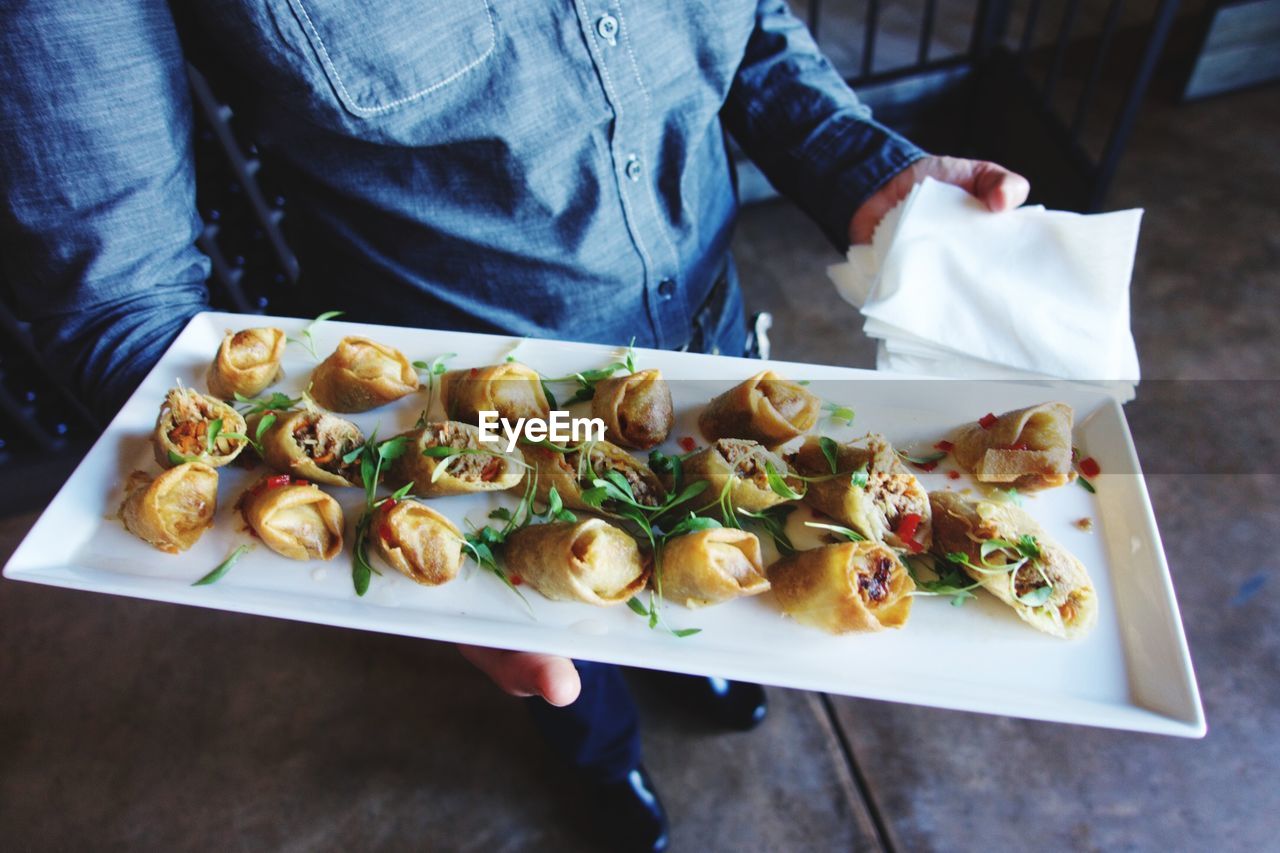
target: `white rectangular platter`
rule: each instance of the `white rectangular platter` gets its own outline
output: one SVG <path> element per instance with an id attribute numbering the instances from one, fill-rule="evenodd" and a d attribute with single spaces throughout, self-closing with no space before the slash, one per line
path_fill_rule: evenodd
<path id="1" fill-rule="evenodd" d="M 823 417 L 814 430 L 844 441 L 876 430 L 901 448 L 923 452 L 954 428 L 981 416 L 1053 399 L 1068 402 L 1076 411 L 1075 443 L 1102 465 L 1095 495 L 1072 485 L 1025 498 L 1025 508 L 1087 565 L 1101 601 L 1098 625 L 1084 640 L 1068 641 L 1037 633 L 986 592 L 959 608 L 940 598 L 918 597 L 904 629 L 868 635 L 830 636 L 782 617 L 770 593 L 694 612 L 668 602 L 663 612 L 673 627 L 703 629 L 686 639 L 653 629 L 625 606 L 606 608 L 548 601 L 525 587 L 532 614 L 497 578 L 469 563 L 454 582 L 425 588 L 384 567 L 364 597 L 356 597 L 350 575 L 349 541 L 363 500 L 360 489 L 328 489 L 345 507 L 348 548 L 332 562 L 298 563 L 256 546 L 213 586 L 191 586 L 249 538 L 234 508 L 236 497 L 259 474 L 234 466 L 222 468 L 216 523 L 190 551 L 176 556 L 159 552 L 126 532 L 115 517 L 129 472 L 156 469 L 148 439 L 161 401 L 176 381 L 204 391 L 206 371 L 225 330 L 272 324 L 296 337 L 307 324 L 295 319 L 205 313 L 194 318 L 100 438 L 3 570 L 7 578 L 93 591 L 447 641 L 559 654 L 585 659 L 956 709 L 1184 736 L 1204 736 L 1206 724 L 1162 546 L 1123 412 L 1113 399 L 1092 389 L 1066 385 L 902 380 L 854 369 L 639 349 L 638 367 L 659 367 L 670 381 L 678 419 L 665 450 L 677 454 L 679 438 L 697 439 L 696 415 L 707 400 L 767 366 L 792 380 L 808 380 L 817 396 L 857 411 L 852 426 Z M 546 376 L 559 376 L 615 362 L 620 351 L 614 347 L 329 321 L 315 327 L 315 347 L 323 359 L 343 336 L 357 333 L 399 348 L 409 359 L 429 361 L 448 352 L 452 368 L 500 363 L 511 353 Z M 352 418 L 365 431 L 389 437 L 412 426 L 427 398 L 423 392 Z M 484 525 L 492 508 L 516 503 L 517 493 L 440 499 L 432 504 L 460 525 Z M 316 363 L 304 348 L 291 343 L 285 355 L 285 379 L 273 389 L 298 396 Z M 918 473 L 927 488 L 972 488 L 972 482 L 948 478 L 949 458 L 931 473 Z M 802 522 L 805 511 L 796 511 L 787 526 L 802 546 L 819 544 Z M 1073 521 L 1092 518 L 1093 531 L 1080 530 Z"/>

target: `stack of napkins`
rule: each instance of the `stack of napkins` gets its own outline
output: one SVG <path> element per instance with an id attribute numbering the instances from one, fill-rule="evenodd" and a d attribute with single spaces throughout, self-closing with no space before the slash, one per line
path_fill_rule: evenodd
<path id="1" fill-rule="evenodd" d="M 1051 211 L 1035 205 L 993 215 L 965 190 L 927 178 L 879 224 L 871 245 L 851 247 L 847 262 L 828 270 L 841 295 L 864 313 L 866 334 L 879 340 L 877 369 L 920 376 L 990 379 L 1059 379 L 1104 384 L 1121 399 L 1131 399 L 1140 369 L 1130 328 L 1129 287 L 1142 210 L 1090 215 Z"/>

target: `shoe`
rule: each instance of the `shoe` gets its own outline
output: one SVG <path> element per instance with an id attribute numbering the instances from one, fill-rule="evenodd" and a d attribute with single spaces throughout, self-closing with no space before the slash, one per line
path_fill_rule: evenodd
<path id="1" fill-rule="evenodd" d="M 638 765 L 619 781 L 608 783 L 594 783 L 590 789 L 590 798 L 593 809 L 593 817 L 602 841 L 611 850 L 653 853 L 667 850 L 669 843 L 669 826 L 667 816 L 651 779 L 642 765 Z"/>
<path id="2" fill-rule="evenodd" d="M 767 701 L 764 688 L 757 684 L 746 682 L 737 682 L 715 677 L 696 678 L 695 700 L 711 718 L 727 728 L 743 731 L 754 729 L 764 720 L 767 713 Z"/>

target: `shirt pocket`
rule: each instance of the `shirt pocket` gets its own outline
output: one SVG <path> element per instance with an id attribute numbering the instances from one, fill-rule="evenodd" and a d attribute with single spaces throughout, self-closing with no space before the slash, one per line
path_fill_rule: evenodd
<path id="1" fill-rule="evenodd" d="M 497 39 L 493 16 L 487 0 L 288 0 L 289 6 L 340 104 L 350 113 L 363 119 L 383 115 L 425 98 L 456 81 L 491 58 Z"/>

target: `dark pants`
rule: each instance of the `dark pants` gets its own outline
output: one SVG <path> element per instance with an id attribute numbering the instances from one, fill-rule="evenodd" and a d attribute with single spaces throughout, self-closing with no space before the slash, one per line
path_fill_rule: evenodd
<path id="1" fill-rule="evenodd" d="M 607 782 L 620 780 L 640 762 L 640 747 L 637 711 L 621 671 L 614 665 L 574 660 L 580 676 L 582 688 L 579 699 L 567 707 L 557 708 L 536 697 L 525 700 L 535 723 L 553 752 L 572 767 L 594 781 Z M 694 336 L 688 344 L 689 351 L 714 352 L 726 355 L 745 354 L 746 329 L 741 297 L 734 270 L 730 261 L 725 272 L 694 321 Z"/>

